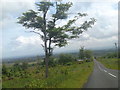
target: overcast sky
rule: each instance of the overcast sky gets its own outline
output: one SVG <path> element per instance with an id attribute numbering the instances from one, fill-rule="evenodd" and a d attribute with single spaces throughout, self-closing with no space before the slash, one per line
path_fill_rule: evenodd
<path id="1" fill-rule="evenodd" d="M 104 2 L 105 0 L 101 2 L 90 2 L 86 1 L 82 2 L 78 2 L 78 0 L 69 0 L 73 2 L 73 6 L 71 7 L 69 12 L 74 13 L 80 12 L 84 12 L 88 14 L 88 16 L 76 22 L 76 26 L 77 25 L 81 24 L 79 23 L 87 19 L 94 17 L 97 21 L 93 27 L 94 28 L 92 28 L 80 35 L 80 38 L 72 40 L 70 40 L 68 45 L 62 48 L 56 48 L 54 52 L 56 53 L 74 51 L 78 51 L 78 50 L 81 46 L 85 46 L 85 48 L 90 49 L 97 49 L 114 48 L 114 43 L 118 41 L 118 2 L 116 1 L 114 2 L 111 0 L 113 2 Z M 0 42 L 3 44 L 0 47 L 0 48 L 3 58 L 11 57 L 22 56 L 37 55 L 44 54 L 43 48 L 41 46 L 42 40 L 35 34 L 25 32 L 26 30 L 23 26 L 16 23 L 17 21 L 17 17 L 21 16 L 23 12 L 27 11 L 27 10 L 31 9 L 35 10 L 36 8 L 34 3 L 37 2 L 34 0 L 2 0 L 0 4 L 1 7 L 0 8 L 2 11 L 2 13 L 0 13 L 0 23 L 0 34 L 2 34 L 2 41 L 0 38 Z M 63 20 L 57 23 L 61 23 L 58 25 L 62 25 L 66 23 L 66 20 Z M 68 19 L 72 18 L 72 15 L 69 15 Z M 67 0 L 63 0 L 64 3 Z"/>

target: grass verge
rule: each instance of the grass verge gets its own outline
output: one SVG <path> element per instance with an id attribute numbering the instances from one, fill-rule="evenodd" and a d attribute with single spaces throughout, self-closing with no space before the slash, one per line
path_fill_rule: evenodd
<path id="1" fill-rule="evenodd" d="M 93 69 L 94 63 L 92 62 L 85 62 L 81 64 L 77 63 L 73 63 L 72 65 L 66 66 L 58 65 L 54 67 L 50 67 L 49 70 L 49 76 L 46 80 L 46 78 L 44 78 L 44 68 L 39 71 L 41 72 L 36 74 L 34 71 L 35 71 L 33 67 L 33 70 L 30 70 L 31 76 L 24 78 L 15 78 L 12 80 L 7 80 L 3 81 L 2 85 L 4 89 L 5 88 L 25 88 L 23 87 L 30 88 L 82 88 L 83 86 L 87 81 L 87 80 Z M 34 72 L 31 72 L 32 71 Z"/>
<path id="2" fill-rule="evenodd" d="M 99 58 L 98 61 L 99 61 L 106 67 L 110 69 L 120 70 L 120 66 L 117 64 L 120 63 L 120 59 L 114 58 L 106 58 L 108 59 Z"/>

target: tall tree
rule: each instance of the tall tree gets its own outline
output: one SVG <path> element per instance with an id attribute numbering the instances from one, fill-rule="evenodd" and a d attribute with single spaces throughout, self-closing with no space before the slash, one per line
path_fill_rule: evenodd
<path id="1" fill-rule="evenodd" d="M 85 55 L 84 54 L 84 47 L 81 47 L 79 51 L 79 57 L 80 59 L 84 59 Z"/>
<path id="2" fill-rule="evenodd" d="M 85 57 L 88 59 L 92 58 L 93 54 L 91 50 L 85 50 L 84 53 Z"/>
<path id="3" fill-rule="evenodd" d="M 115 50 L 116 58 L 118 58 L 118 47 L 116 42 L 114 43 L 115 45 Z"/>
<path id="4" fill-rule="evenodd" d="M 68 12 L 69 9 L 72 5 L 72 3 L 68 2 L 69 3 L 53 2 L 39 2 L 35 4 L 37 5 L 37 10 L 38 11 L 30 10 L 24 13 L 23 14 L 22 16 L 18 18 L 18 23 L 22 24 L 24 27 L 28 28 L 32 28 L 33 30 L 29 32 L 32 32 L 38 34 L 43 41 L 45 43 L 41 45 L 43 46 L 45 53 L 45 59 L 46 69 L 45 76 L 48 77 L 48 66 L 49 58 L 52 54 L 55 46 L 62 47 L 66 45 L 67 45 L 69 39 L 78 38 L 80 34 L 81 34 L 93 25 L 96 20 L 93 18 L 92 17 L 89 21 L 85 21 L 82 25 L 80 24 L 79 26 L 75 26 L 75 24 L 74 24 L 78 19 L 82 17 L 87 16 L 87 14 L 85 13 L 77 13 L 75 17 L 74 15 L 74 18 L 69 20 L 65 25 L 61 26 L 57 26 L 57 21 L 64 20 L 62 19 L 67 19 L 68 15 L 69 15 Z M 50 15 L 49 15 L 50 10 L 52 14 Z M 48 15 L 50 16 L 49 18 Z"/>

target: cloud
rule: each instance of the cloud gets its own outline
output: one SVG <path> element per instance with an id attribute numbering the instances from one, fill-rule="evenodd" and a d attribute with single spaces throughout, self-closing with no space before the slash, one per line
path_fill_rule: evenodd
<path id="1" fill-rule="evenodd" d="M 3 1 L 2 1 L 0 5 L 2 5 L 2 6 L 3 20 L 5 18 L 14 17 L 21 14 L 23 11 L 26 11 L 30 9 L 35 9 L 35 4 L 34 6 L 35 0 L 16 0 L 18 1 L 10 0 L 9 1 L 7 0 Z M 11 17 L 11 15 L 12 15 L 12 16 Z"/>
<path id="2" fill-rule="evenodd" d="M 24 36 L 21 36 L 17 37 L 18 38 L 12 40 L 9 44 L 11 45 L 7 46 L 3 46 L 3 49 L 4 47 L 2 54 L 3 52 L 3 57 L 7 58 L 10 57 L 16 57 L 14 56 L 18 57 L 23 56 L 28 56 L 33 55 L 31 56 L 36 55 L 43 55 L 44 53 L 43 47 L 40 45 L 43 43 L 39 37 L 37 36 L 28 36 L 30 37 Z"/>
<path id="3" fill-rule="evenodd" d="M 74 4 L 72 8 L 71 8 L 69 13 L 73 13 L 73 15 L 69 15 L 68 19 L 60 21 L 57 22 L 58 26 L 62 26 L 62 25 L 66 24 L 66 22 L 70 19 L 72 19 L 75 14 L 79 12 L 86 13 L 89 15 L 86 17 L 84 17 L 78 20 L 75 24 L 78 26 L 79 26 L 86 20 L 91 20 L 89 19 L 94 17 L 97 21 L 93 27 L 94 28 L 89 29 L 86 33 L 90 35 L 90 37 L 99 38 L 108 38 L 114 36 L 118 34 L 118 8 L 117 10 L 118 4 L 114 2 L 115 3 L 106 2 L 108 3 L 102 3 L 94 2 L 96 3 L 86 2 L 81 2 L 83 3 L 78 2 L 76 4 L 75 2 L 75 6 Z"/>
<path id="4" fill-rule="evenodd" d="M 97 3 L 76 3 L 76 5 L 70 10 L 74 12 L 73 13 L 82 11 L 83 13 L 83 11 L 87 13 L 88 15 L 88 17 L 84 19 L 84 18 L 79 20 L 79 21 L 75 24 L 80 25 L 81 22 L 85 21 L 85 20 L 90 18 L 93 17 L 96 19 L 97 19 L 97 21 L 93 27 L 94 28 L 92 28 L 85 32 L 81 35 L 80 34 L 80 38 L 71 40 L 70 41 L 69 45 L 64 48 L 64 51 L 72 49 L 74 47 L 73 51 L 74 50 L 78 50 L 80 47 L 81 46 L 85 46 L 85 47 L 90 49 L 90 48 L 94 49 L 111 48 L 115 48 L 113 47 L 114 42 L 118 42 L 118 14 L 117 3 L 113 2 L 115 3 L 101 3 L 95 2 Z M 78 9 L 78 6 L 83 6 L 83 7 Z M 87 8 L 85 6 L 84 8 L 84 4 L 86 6 L 88 4 L 89 4 Z M 64 21 L 63 25 L 65 23 Z M 57 51 L 59 51 L 58 49 Z"/>
<path id="5" fill-rule="evenodd" d="M 9 0 L 2 0 L 0 4 L 1 8 L 0 6 L 1 12 L 0 17 L 3 17 L 0 19 L 0 23 L 2 23 L 1 28 L 2 26 L 4 30 L 10 30 L 8 29 L 12 26 L 11 25 L 15 27 L 17 25 L 15 25 L 17 21 L 18 16 L 21 16 L 23 12 L 24 12 L 30 9 L 35 9 L 35 3 L 34 5 L 35 1 L 36 0 L 16 0 L 18 1 L 12 0 L 7 1 Z"/>
<path id="6" fill-rule="evenodd" d="M 85 46 L 85 48 L 90 49 L 103 49 L 114 48 L 114 43 L 118 41 L 118 37 L 117 36 L 113 36 L 111 37 L 110 37 L 106 39 L 99 39 L 91 37 L 90 37 L 85 40 L 80 40 L 80 38 L 79 38 L 75 40 L 70 41 L 69 45 L 64 48 L 64 51 L 68 50 L 66 49 L 70 50 L 69 48 L 71 48 L 71 50 L 75 51 L 78 51 L 81 46 Z"/>
<path id="7" fill-rule="evenodd" d="M 43 42 L 40 38 L 39 36 L 31 36 L 27 37 L 23 36 L 20 36 L 16 38 L 14 42 L 13 40 L 14 45 L 15 45 L 12 49 L 12 51 L 20 50 L 20 49 L 24 48 L 28 47 L 27 48 L 31 49 L 31 47 L 36 47 L 34 48 L 42 46 L 40 45 L 43 44 Z"/>
<path id="8" fill-rule="evenodd" d="M 80 35 L 80 38 L 71 40 L 69 41 L 70 43 L 66 46 L 62 48 L 57 48 L 56 47 L 55 52 L 61 52 L 68 51 L 77 50 L 82 46 L 84 45 L 87 48 L 103 48 L 112 47 L 113 43 L 116 42 L 117 42 L 118 38 L 117 39 L 118 29 L 118 14 L 117 7 L 118 7 L 116 2 L 112 3 L 108 2 L 107 3 L 101 2 L 103 3 L 93 2 L 85 2 L 85 1 L 81 3 L 76 0 L 72 0 L 73 4 L 73 6 L 70 10 L 71 13 L 84 12 L 88 13 L 88 16 L 79 20 L 76 24 L 76 25 L 80 25 L 84 20 L 88 20 L 89 18 L 93 17 L 98 20 L 97 21 L 93 28 L 92 28 Z M 30 9 L 35 9 L 35 5 L 33 4 L 38 0 L 16 0 L 18 1 L 10 0 L 11 1 L 6 0 L 1 3 L 0 2 L 0 7 L 2 4 L 2 10 L 3 16 L 2 21 L 0 18 L 0 24 L 3 24 L 0 27 L 1 28 L 2 26 L 3 31 L 3 47 L 4 53 L 3 51 L 4 57 L 9 56 L 16 56 L 31 55 L 42 54 L 44 53 L 43 49 L 40 44 L 42 43 L 42 41 L 39 37 L 34 34 L 29 34 L 24 32 L 26 29 L 16 23 L 17 21 L 17 17 L 21 16 L 22 13 Z M 67 20 L 58 21 L 57 24 L 62 25 L 64 25 L 68 19 L 74 18 L 73 17 L 72 13 L 68 18 Z"/>
<path id="9" fill-rule="evenodd" d="M 89 31 L 85 33 L 88 33 L 91 37 L 98 38 L 105 38 L 110 37 L 116 35 L 117 35 L 118 31 L 118 10 L 113 8 L 117 6 L 117 3 L 91 3 L 89 8 L 86 8 L 86 10 L 83 10 L 87 13 L 88 13 L 90 19 L 90 17 L 94 17 L 97 21 L 93 27 L 94 28 L 87 30 Z M 79 20 L 78 24 L 79 26 L 79 22 L 80 22 Z M 79 9 L 78 11 L 80 11 Z"/>
<path id="10" fill-rule="evenodd" d="M 107 4 L 102 3 L 102 4 L 95 3 L 91 5 L 91 10 L 88 11 L 89 15 L 91 15 L 90 13 L 92 12 L 92 16 L 96 18 L 97 20 L 95 27 L 93 28 L 92 33 L 89 32 L 87 33 L 89 33 L 96 38 L 104 38 L 111 37 L 115 35 L 117 35 L 118 31 L 118 11 L 116 8 L 115 10 L 113 5 L 117 5 L 117 2 L 116 4 L 106 3 Z M 93 32 L 95 31 L 95 33 L 93 33 Z"/>

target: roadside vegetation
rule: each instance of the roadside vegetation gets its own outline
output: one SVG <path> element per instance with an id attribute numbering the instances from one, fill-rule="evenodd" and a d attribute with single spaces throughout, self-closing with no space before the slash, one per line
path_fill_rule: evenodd
<path id="1" fill-rule="evenodd" d="M 81 47 L 79 51 L 79 59 L 82 60 L 86 60 L 88 62 L 92 60 L 93 60 L 93 52 L 91 50 L 87 50 L 83 48 L 85 47 Z"/>
<path id="2" fill-rule="evenodd" d="M 70 2 L 63 3 L 59 1 L 54 2 L 46 1 L 47 2 L 40 1 L 42 2 L 37 2 L 35 3 L 36 7 L 36 10 L 29 10 L 23 13 L 22 14 L 19 18 L 18 16 L 18 23 L 20 24 L 27 29 L 28 29 L 28 31 L 33 33 L 37 35 L 39 35 L 40 39 L 45 43 L 41 44 L 44 50 L 45 56 L 44 60 L 46 69 L 45 70 L 45 76 L 46 78 L 49 77 L 49 64 L 50 58 L 53 54 L 54 48 L 57 47 L 62 47 L 66 46 L 69 42 L 70 38 L 71 39 L 79 38 L 79 35 L 84 34 L 82 33 L 86 31 L 90 28 L 92 28 L 92 27 L 96 21 L 96 19 L 95 18 L 91 18 L 87 20 L 86 20 L 81 24 L 82 23 L 76 24 L 75 24 L 80 18 L 87 17 L 88 15 L 87 13 L 83 13 L 79 12 L 76 13 L 73 18 L 69 18 L 67 17 L 71 14 L 68 13 L 70 8 L 74 5 L 72 4 L 74 3 Z M 62 25 L 57 24 L 58 21 L 63 21 L 61 20 L 66 20 L 66 23 Z M 56 12 L 51 12 L 51 11 L 55 11 Z M 50 12 L 52 13 L 47 13 Z"/>
<path id="3" fill-rule="evenodd" d="M 3 88 L 80 88 L 84 85 L 93 69 L 93 57 L 90 51 L 88 50 L 83 51 L 84 55 L 85 56 L 80 56 L 83 58 L 79 58 L 72 55 L 66 54 L 62 54 L 57 57 L 53 57 L 53 52 L 55 47 L 62 47 L 67 45 L 69 40 L 77 38 L 79 38 L 79 35 L 83 34 L 83 32 L 86 32 L 89 28 L 93 28 L 92 27 L 96 21 L 96 19 L 92 18 L 83 22 L 82 24 L 78 24 L 78 25 L 75 24 L 80 18 L 89 16 L 86 14 L 88 13 L 83 13 L 77 12 L 75 16 L 67 21 L 64 25 L 60 26 L 56 22 L 61 21 L 67 19 L 69 14 L 67 13 L 72 5 L 74 5 L 70 2 L 66 3 L 62 3 L 58 1 L 59 2 L 39 2 L 35 3 L 36 7 L 36 10 L 29 10 L 23 13 L 22 12 L 22 16 L 18 17 L 18 23 L 20 24 L 27 29 L 28 29 L 28 32 L 31 32 L 37 35 L 39 35 L 40 39 L 45 43 L 41 44 L 43 48 L 45 53 L 44 58 L 41 59 L 43 60 L 39 60 L 37 56 L 37 63 L 33 62 L 35 63 L 29 64 L 32 62 L 21 62 L 19 63 L 17 62 L 12 65 L 12 64 L 8 67 L 4 64 L 3 63 L 2 73 L 2 77 L 3 85 L 2 83 Z M 48 12 L 52 10 L 56 12 L 48 13 Z M 50 16 L 49 18 L 46 16 Z"/>
<path id="4" fill-rule="evenodd" d="M 110 69 L 120 70 L 120 65 L 119 67 L 120 59 L 120 58 L 117 58 L 117 54 L 115 53 L 109 53 L 103 56 L 104 57 L 99 57 L 97 60 L 101 62 L 104 66 Z"/>
<path id="5" fill-rule="evenodd" d="M 68 54 L 62 54 L 57 58 L 53 57 L 49 58 L 51 59 L 49 63 L 49 71 L 50 71 L 48 79 L 47 77 L 46 79 L 44 74 L 45 69 L 45 65 L 44 61 L 40 60 L 36 60 L 39 61 L 35 64 L 30 64 L 27 62 L 20 63 L 16 63 L 10 67 L 7 67 L 4 63 L 2 70 L 2 81 L 3 79 L 2 87 L 5 88 L 82 88 L 83 86 L 87 81 L 87 80 L 93 69 L 94 64 L 92 60 L 87 59 L 82 61 L 77 61 L 78 58 L 72 55 Z"/>

